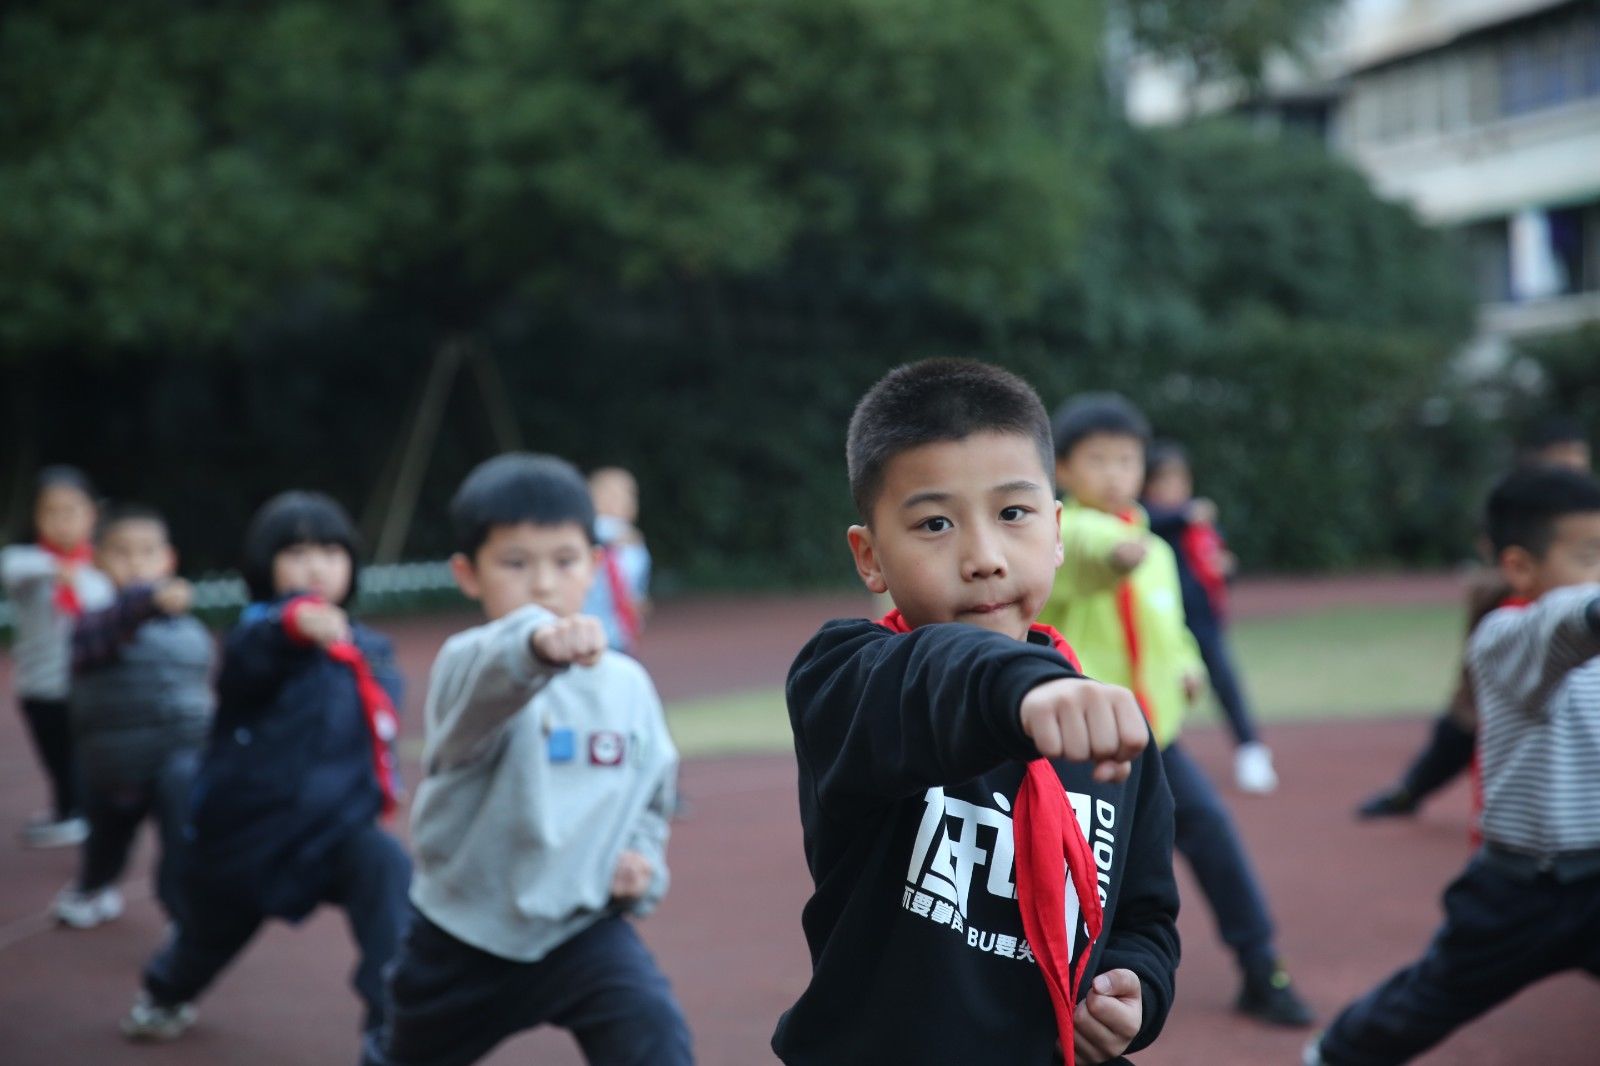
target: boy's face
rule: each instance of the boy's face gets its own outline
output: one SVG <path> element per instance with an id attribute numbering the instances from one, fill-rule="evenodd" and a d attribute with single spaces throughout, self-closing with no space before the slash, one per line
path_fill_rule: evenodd
<path id="1" fill-rule="evenodd" d="M 1068 453 L 1056 459 L 1056 480 L 1065 492 L 1082 505 L 1112 514 L 1121 514 L 1133 507 L 1144 476 L 1144 444 L 1137 436 L 1109 433 L 1092 433 L 1076 443 Z"/>
<path id="2" fill-rule="evenodd" d="M 94 503 L 83 491 L 66 485 L 56 485 L 44 489 L 38 497 L 35 508 L 35 525 L 41 539 L 58 548 L 70 551 L 85 543 L 93 531 L 96 515 Z"/>
<path id="3" fill-rule="evenodd" d="M 1188 465 L 1182 461 L 1171 460 L 1163 463 L 1151 472 L 1144 488 L 1144 496 L 1152 504 L 1169 509 L 1182 507 L 1193 498 L 1192 479 Z"/>
<path id="4" fill-rule="evenodd" d="M 1555 520 L 1550 544 L 1544 553 L 1538 556 L 1521 547 L 1510 547 L 1501 552 L 1501 572 L 1516 595 L 1532 599 L 1558 588 L 1600 581 L 1600 512 L 1583 512 L 1565 515 Z"/>
<path id="5" fill-rule="evenodd" d="M 273 558 L 273 581 L 276 594 L 307 593 L 333 604 L 341 604 L 349 593 L 353 569 L 351 557 L 341 545 L 301 542 L 281 549 Z"/>
<path id="6" fill-rule="evenodd" d="M 1054 499 L 1034 441 L 1022 434 L 985 431 L 956 441 L 927 444 L 902 452 L 889 461 L 869 526 L 851 526 L 848 537 L 860 577 L 872 593 L 888 593 L 911 626 L 962 621 L 1023 640 L 1050 592 L 1062 555 L 1059 506 Z"/>
<path id="7" fill-rule="evenodd" d="M 129 519 L 118 522 L 104 533 L 97 552 L 97 560 L 100 567 L 119 589 L 138 584 L 155 584 L 172 576 L 176 570 L 177 559 L 162 523 L 149 519 Z"/>
<path id="8" fill-rule="evenodd" d="M 459 552 L 451 558 L 452 572 L 463 595 L 480 602 L 488 619 L 495 620 L 533 603 L 560 617 L 569 617 L 580 612 L 597 567 L 597 551 L 577 521 L 548 525 L 525 522 L 491 527 L 488 537 L 471 558 Z"/>
<path id="9" fill-rule="evenodd" d="M 590 480 L 590 491 L 597 514 L 619 519 L 631 525 L 636 523 L 638 514 L 638 491 L 635 479 L 624 471 L 613 469 L 597 473 Z"/>

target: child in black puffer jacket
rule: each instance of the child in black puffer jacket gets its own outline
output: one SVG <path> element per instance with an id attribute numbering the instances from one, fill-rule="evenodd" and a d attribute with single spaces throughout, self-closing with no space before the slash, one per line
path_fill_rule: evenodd
<path id="1" fill-rule="evenodd" d="M 382 1022 L 381 974 L 401 936 L 412 867 L 399 842 L 376 823 L 393 808 L 397 786 L 392 752 L 401 684 L 388 640 L 348 618 L 343 608 L 356 589 L 355 531 L 341 506 L 321 494 L 289 492 L 272 499 L 256 514 L 246 538 L 245 575 L 253 601 L 226 640 L 218 686 L 218 714 L 194 790 L 189 828 L 190 852 L 184 879 L 184 920 L 145 970 L 143 991 L 122 1028 L 133 1039 L 171 1039 L 194 1024 L 194 1001 L 270 916 L 298 923 L 321 902 L 345 908 L 362 956 L 353 981 L 366 1007 L 365 1028 Z"/>

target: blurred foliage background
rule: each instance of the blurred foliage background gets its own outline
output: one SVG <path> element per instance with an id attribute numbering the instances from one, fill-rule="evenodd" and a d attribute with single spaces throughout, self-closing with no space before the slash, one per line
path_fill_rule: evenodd
<path id="1" fill-rule="evenodd" d="M 529 447 L 634 468 L 665 587 L 773 586 L 849 580 L 842 434 L 855 397 L 890 365 L 933 354 L 976 355 L 1022 371 L 1053 406 L 1079 388 L 1121 388 L 1193 451 L 1200 490 L 1218 500 L 1235 549 L 1254 570 L 1453 562 L 1470 556 L 1477 499 L 1509 454 L 1506 436 L 1554 395 L 1588 389 L 1586 411 L 1599 412 L 1592 335 L 1546 344 L 1495 379 L 1466 379 L 1453 365 L 1474 313 L 1459 255 L 1314 141 L 1218 120 L 1159 131 L 1130 129 L 1112 108 L 1100 51 L 1109 26 L 1246 79 L 1329 6 L 1305 0 L 1216 5 L 1166 0 L 834 0 L 288 0 L 284 2 L 21 0 L 0 18 L 0 337 L 7 522 L 19 534 L 30 473 L 41 461 L 80 462 L 111 494 L 166 508 L 190 565 L 229 565 L 247 514 L 271 492 L 297 485 L 335 492 L 374 530 L 441 352 L 462 345 L 496 374 L 449 395 L 404 555 L 422 559 L 447 552 L 442 507 L 465 469 L 497 448 L 496 401 Z"/>

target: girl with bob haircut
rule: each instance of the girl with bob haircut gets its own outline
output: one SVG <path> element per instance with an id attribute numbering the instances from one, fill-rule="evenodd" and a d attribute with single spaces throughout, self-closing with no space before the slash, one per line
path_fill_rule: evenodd
<path id="1" fill-rule="evenodd" d="M 322 494 L 292 490 L 271 499 L 257 512 L 246 533 L 243 570 L 252 600 L 226 639 L 218 685 L 217 721 L 197 778 L 191 814 L 191 862 L 183 877 L 184 913 L 169 942 L 145 968 L 142 992 L 122 1027 L 131 1039 L 173 1039 L 195 1023 L 195 1001 L 269 917 L 298 923 L 324 902 L 344 908 L 361 954 L 353 983 L 366 1008 L 366 1029 L 382 1022 L 382 971 L 396 949 L 406 913 L 411 865 L 399 842 L 377 823 L 394 809 L 398 787 L 392 751 L 402 686 L 389 641 L 346 615 L 358 576 L 357 536 L 340 504 Z"/>

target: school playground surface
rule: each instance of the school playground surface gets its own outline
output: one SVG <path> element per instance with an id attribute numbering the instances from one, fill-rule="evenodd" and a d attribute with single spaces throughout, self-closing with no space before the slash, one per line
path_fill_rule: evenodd
<path id="1" fill-rule="evenodd" d="M 71 852 L 23 852 L 11 831 L 34 807 L 41 789 L 17 714 L 0 715 L 0 1060 L 9 1066 L 129 1063 L 145 1066 L 325 1066 L 353 1062 L 358 1008 L 346 982 L 354 954 L 339 914 L 323 910 L 301 928 L 271 926 L 204 1000 L 198 1028 L 176 1046 L 134 1048 L 120 1041 L 114 1024 L 131 999 L 139 965 L 161 936 L 163 924 L 146 888 L 147 844 L 127 885 L 131 905 L 123 920 L 90 933 L 53 929 L 44 908 L 75 867 Z M 1438 918 L 1437 895 L 1467 857 L 1468 794 L 1459 783 L 1414 822 L 1358 826 L 1348 813 L 1355 800 L 1395 771 L 1423 737 L 1424 722 L 1414 719 L 1281 724 L 1269 729 L 1284 783 L 1276 797 L 1231 800 L 1277 913 L 1281 945 L 1304 991 L 1324 1016 L 1417 953 Z M 672 839 L 673 895 L 642 928 L 686 1006 L 704 1066 L 746 1066 L 773 1061 L 766 1044 L 776 1015 L 804 988 L 808 966 L 798 918 L 808 887 L 795 811 L 793 761 L 779 754 L 689 760 L 681 775 L 688 808 Z M 646 657 L 668 701 L 773 685 L 819 619 L 866 610 L 859 598 L 705 601 L 663 607 L 654 622 Z M 1304 1035 L 1270 1030 L 1236 1018 L 1228 1011 L 1236 982 L 1202 905 L 1182 871 L 1185 906 L 1180 923 L 1185 950 L 1177 1001 L 1161 1041 L 1137 1059 L 1144 1064 L 1295 1064 Z M 1420 1061 L 1432 1064 L 1593 1063 L 1593 1018 L 1600 1009 L 1600 985 L 1569 974 L 1537 985 Z M 1235 600 L 1240 616 L 1277 616 L 1327 604 L 1449 603 L 1457 594 L 1450 578 L 1246 583 Z M 544 1031 L 508 1041 L 486 1063 L 573 1066 L 582 1060 L 565 1034 Z M 415 688 L 451 620 L 389 624 Z M 1220 780 L 1227 780 L 1227 751 L 1219 731 L 1203 725 L 1186 734 L 1188 746 Z M 945 1010 L 936 982 L 909 993 Z M 0 661 L 0 691 L 8 691 L 7 665 Z"/>

